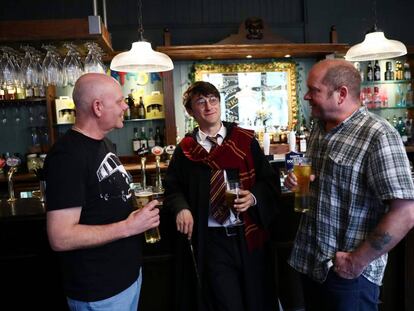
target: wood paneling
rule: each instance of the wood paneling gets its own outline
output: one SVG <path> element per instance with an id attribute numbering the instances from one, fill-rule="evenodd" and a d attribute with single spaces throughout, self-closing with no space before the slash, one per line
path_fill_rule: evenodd
<path id="1" fill-rule="evenodd" d="M 293 57 L 321 57 L 332 53 L 345 54 L 349 47 L 347 44 L 324 44 L 254 44 L 232 45 L 205 45 L 183 46 L 161 46 L 156 49 L 168 55 L 174 60 L 192 60 L 215 59 L 246 59 L 246 55 L 251 55 L 253 59 L 264 58 L 283 58 L 287 53 Z"/>

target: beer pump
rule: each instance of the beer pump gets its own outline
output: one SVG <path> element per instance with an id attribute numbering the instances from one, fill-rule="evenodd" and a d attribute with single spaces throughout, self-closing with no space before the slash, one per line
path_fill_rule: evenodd
<path id="1" fill-rule="evenodd" d="M 147 188 L 146 179 L 146 156 L 145 156 L 148 152 L 148 148 L 144 146 L 140 148 L 137 151 L 138 156 L 140 156 L 141 168 L 141 181 L 142 189 L 146 189 Z"/>
<path id="2" fill-rule="evenodd" d="M 160 158 L 163 153 L 163 148 L 159 146 L 156 146 L 151 149 L 152 154 L 155 156 L 156 166 L 156 172 L 155 187 L 154 192 L 159 193 L 165 192 L 162 185 L 161 174 L 160 162 Z"/>
<path id="3" fill-rule="evenodd" d="M 173 154 L 176 147 L 175 145 L 169 145 L 165 147 L 165 151 L 168 155 L 168 157 L 166 161 L 166 165 L 167 163 L 168 165 L 171 160 Z"/>
<path id="4" fill-rule="evenodd" d="M 12 179 L 14 174 L 17 170 L 17 166 L 19 165 L 21 161 L 19 158 L 15 157 L 9 157 L 8 159 L 7 157 L 6 163 L 10 168 L 7 174 L 8 185 L 9 199 L 6 201 L 11 202 L 17 201 L 16 200 L 14 193 L 13 179 L 12 181 Z"/>

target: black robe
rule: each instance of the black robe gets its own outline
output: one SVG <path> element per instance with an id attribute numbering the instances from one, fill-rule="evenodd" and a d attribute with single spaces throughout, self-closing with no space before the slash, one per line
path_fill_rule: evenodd
<path id="1" fill-rule="evenodd" d="M 212 307 L 206 307 L 210 298 L 209 291 L 205 283 L 203 275 L 204 271 L 205 256 L 214 256 L 214 254 L 205 254 L 205 243 L 208 227 L 209 205 L 210 179 L 211 169 L 206 165 L 200 162 L 194 162 L 186 158 L 181 147 L 177 146 L 167 171 L 165 181 L 166 197 L 164 203 L 164 207 L 171 210 L 175 216 L 183 209 L 189 209 L 193 215 L 194 223 L 192 240 L 202 285 L 202 291 L 198 289 L 195 269 L 191 257 L 190 247 L 186 236 L 177 231 L 176 250 L 175 300 L 176 310 L 183 311 L 209 310 L 214 311 Z M 249 253 L 244 235 L 240 238 L 243 261 L 246 298 L 246 311 L 257 311 L 278 310 L 277 299 L 274 284 L 275 280 L 274 265 L 274 253 L 267 244 L 261 249 L 256 249 Z M 250 190 L 257 199 L 257 205 L 249 208 L 248 212 L 257 224 L 265 228 L 270 225 L 277 211 L 277 207 L 280 190 L 279 174 L 272 168 L 263 153 L 256 139 L 252 139 L 251 150 L 253 158 L 256 176 L 255 184 Z M 224 122 L 227 129 L 227 137 L 229 137 L 232 125 Z M 226 170 L 227 175 L 231 177 L 236 172 Z"/>

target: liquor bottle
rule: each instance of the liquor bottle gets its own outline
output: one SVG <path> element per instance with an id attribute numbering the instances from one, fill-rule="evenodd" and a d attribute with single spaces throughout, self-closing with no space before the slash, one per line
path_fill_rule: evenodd
<path id="1" fill-rule="evenodd" d="M 411 75 L 410 66 L 408 62 L 405 62 L 404 64 L 404 68 L 403 75 L 405 80 L 411 80 Z"/>
<path id="2" fill-rule="evenodd" d="M 386 70 L 384 76 L 384 80 L 388 81 L 390 80 L 394 80 L 394 72 L 392 70 L 392 65 L 391 61 L 387 61 L 386 64 Z"/>
<path id="3" fill-rule="evenodd" d="M 374 77 L 374 75 L 372 65 L 370 60 L 367 65 L 367 73 L 366 77 L 367 81 L 373 81 Z"/>
<path id="4" fill-rule="evenodd" d="M 143 102 L 142 96 L 139 97 L 138 114 L 138 118 L 141 119 L 145 119 L 146 117 L 146 111 L 145 106 Z"/>
<path id="5" fill-rule="evenodd" d="M 372 88 L 368 87 L 366 89 L 366 107 L 369 108 L 373 108 L 373 99 L 371 91 L 371 89 Z"/>
<path id="6" fill-rule="evenodd" d="M 374 81 L 380 81 L 381 79 L 381 75 L 380 68 L 378 60 L 376 60 L 374 66 Z"/>
<path id="7" fill-rule="evenodd" d="M 406 126 L 401 116 L 398 119 L 397 125 L 396 128 L 397 130 L 400 134 L 402 140 L 405 145 L 407 143 L 407 139 Z"/>
<path id="8" fill-rule="evenodd" d="M 388 97 L 387 92 L 385 87 L 382 91 L 381 99 L 382 105 L 382 107 L 388 107 Z"/>
<path id="9" fill-rule="evenodd" d="M 156 146 L 163 146 L 163 143 L 162 138 L 160 133 L 160 129 L 157 125 L 155 134 L 154 139 L 154 141 Z"/>
<path id="10" fill-rule="evenodd" d="M 372 107 L 375 108 L 380 108 L 382 105 L 381 97 L 379 93 L 379 89 L 376 85 L 374 88 L 374 93 L 372 99 L 373 102 Z"/>
<path id="11" fill-rule="evenodd" d="M 363 106 L 366 106 L 366 89 L 365 87 L 363 88 L 362 89 L 360 93 L 360 101 Z"/>
<path id="12" fill-rule="evenodd" d="M 137 152 L 140 147 L 140 141 L 138 133 L 138 129 L 136 128 L 133 129 L 134 133 L 132 141 L 132 146 L 134 154 Z"/>
<path id="13" fill-rule="evenodd" d="M 391 123 L 394 128 L 397 128 L 397 118 L 395 114 L 392 119 L 392 123 Z"/>
<path id="14" fill-rule="evenodd" d="M 130 118 L 133 119 L 137 119 L 138 117 L 138 106 L 135 104 L 134 99 L 132 93 L 132 89 L 130 95 L 129 93 L 127 99 L 128 105 L 130 108 Z"/>
<path id="15" fill-rule="evenodd" d="M 155 139 L 153 135 L 153 129 L 151 128 L 149 128 L 148 143 L 148 148 L 151 148 L 155 146 L 156 145 L 155 143 Z"/>
<path id="16" fill-rule="evenodd" d="M 124 120 L 130 120 L 131 118 L 131 106 L 130 108 L 128 97 L 127 99 L 126 97 L 125 102 L 128 106 L 128 107 L 124 112 Z"/>
<path id="17" fill-rule="evenodd" d="M 413 105 L 413 92 L 412 88 L 411 83 L 407 85 L 407 91 L 405 95 L 406 95 L 406 106 L 408 107 L 412 107 Z"/>
<path id="18" fill-rule="evenodd" d="M 403 70 L 402 65 L 400 61 L 396 61 L 395 75 L 395 79 L 398 80 L 403 80 Z"/>
<path id="19" fill-rule="evenodd" d="M 304 128 L 303 126 L 300 126 L 298 134 L 297 133 L 298 138 L 298 142 L 299 152 L 304 153 L 306 153 L 307 149 L 307 142 L 305 133 Z"/>
<path id="20" fill-rule="evenodd" d="M 148 141 L 145 131 L 145 127 L 141 127 L 141 132 L 139 140 L 140 140 L 140 148 L 147 148 L 148 146 Z"/>

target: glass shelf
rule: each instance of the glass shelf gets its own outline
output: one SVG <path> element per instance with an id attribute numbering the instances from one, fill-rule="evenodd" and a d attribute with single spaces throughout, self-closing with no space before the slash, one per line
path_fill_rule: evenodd
<path id="1" fill-rule="evenodd" d="M 368 108 L 368 110 L 379 110 L 396 109 L 413 109 L 414 107 L 414 106 L 395 106 L 391 107 L 386 107 L 372 108 Z"/>
<path id="2" fill-rule="evenodd" d="M 413 82 L 414 80 L 381 80 L 379 81 L 365 81 L 360 84 L 363 86 L 381 85 L 390 84 L 409 84 Z"/>
<path id="3" fill-rule="evenodd" d="M 124 120 L 124 122 L 137 122 L 148 121 L 161 120 L 165 120 L 164 116 L 163 118 L 159 118 L 147 119 L 132 119 Z"/>

